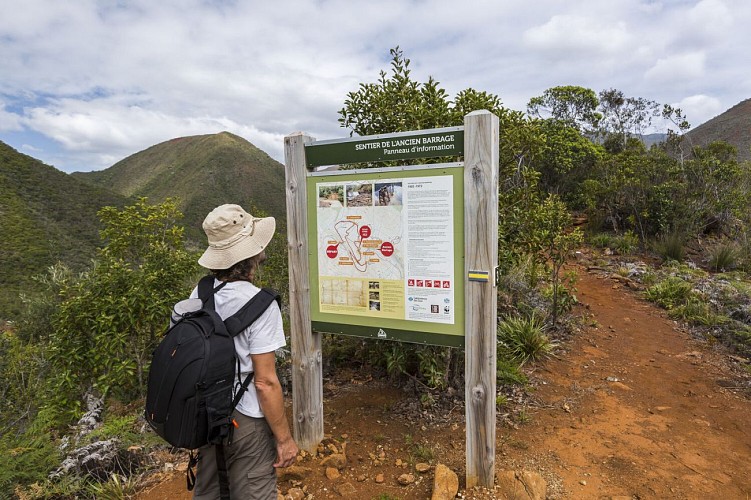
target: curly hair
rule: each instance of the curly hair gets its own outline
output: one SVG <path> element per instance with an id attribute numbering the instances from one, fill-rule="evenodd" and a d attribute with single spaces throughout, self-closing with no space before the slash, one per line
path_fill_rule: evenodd
<path id="1" fill-rule="evenodd" d="M 221 281 L 231 282 L 236 281 L 252 281 L 259 266 L 260 265 L 262 253 L 238 262 L 229 268 L 228 269 L 212 270 L 211 271 L 215 278 Z"/>

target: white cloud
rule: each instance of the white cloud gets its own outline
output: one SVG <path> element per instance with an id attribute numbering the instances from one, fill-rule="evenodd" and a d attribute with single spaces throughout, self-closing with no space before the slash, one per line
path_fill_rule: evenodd
<path id="1" fill-rule="evenodd" d="M 22 130 L 21 118 L 17 113 L 11 112 L 6 110 L 4 103 L 0 100 L 0 132 L 5 132 L 18 131 Z"/>
<path id="2" fill-rule="evenodd" d="M 599 19 L 574 15 L 556 15 L 544 24 L 530 28 L 524 32 L 523 41 L 529 48 L 547 53 L 554 57 L 562 56 L 568 58 L 579 57 L 583 55 L 610 55 L 619 53 L 633 44 L 632 38 L 623 22 L 602 23 Z"/>
<path id="3" fill-rule="evenodd" d="M 658 59 L 654 65 L 644 75 L 646 80 L 656 83 L 661 84 L 676 82 L 684 80 L 702 78 L 705 74 L 705 67 L 706 57 L 703 52 L 696 52 L 692 53 L 672 55 L 667 57 Z"/>
<path id="4" fill-rule="evenodd" d="M 719 99 L 705 95 L 692 95 L 683 99 L 675 105 L 682 110 L 693 128 L 720 114 L 725 111 Z"/>
<path id="5" fill-rule="evenodd" d="M 573 84 L 599 90 L 616 87 L 628 94 L 670 103 L 701 95 L 718 100 L 725 110 L 751 94 L 751 82 L 744 64 L 750 43 L 751 3 L 738 0 L 629 0 L 561 2 L 557 0 L 472 0 L 462 3 L 439 0 L 353 2 L 346 0 L 263 2 L 185 0 L 130 0 L 126 2 L 25 0 L 22 8 L 5 8 L 0 19 L 0 140 L 20 140 L 10 132 L 25 127 L 53 140 L 61 149 L 51 152 L 52 141 L 44 140 L 45 160 L 64 169 L 89 165 L 104 168 L 127 155 L 171 137 L 228 130 L 242 136 L 281 161 L 283 135 L 302 130 L 322 140 L 349 134 L 337 125 L 338 114 L 348 91 L 356 91 L 360 82 L 375 82 L 381 69 L 389 71 L 389 49 L 399 44 L 411 60 L 412 77 L 421 82 L 433 75 L 451 95 L 469 87 L 498 94 L 506 106 L 523 110 L 528 100 L 551 86 Z"/>

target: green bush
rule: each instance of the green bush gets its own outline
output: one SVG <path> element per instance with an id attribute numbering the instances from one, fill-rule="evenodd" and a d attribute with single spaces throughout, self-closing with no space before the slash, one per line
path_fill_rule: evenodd
<path id="1" fill-rule="evenodd" d="M 679 277 L 671 276 L 646 289 L 645 295 L 647 299 L 656 303 L 665 308 L 670 309 L 685 302 L 691 293 L 693 287 L 691 283 L 685 281 Z"/>
<path id="2" fill-rule="evenodd" d="M 501 357 L 516 362 L 521 366 L 527 362 L 541 359 L 551 354 L 554 346 L 546 334 L 544 322 L 535 316 L 528 317 L 508 317 L 499 324 L 497 332 L 498 342 L 498 350 Z"/>
<path id="3" fill-rule="evenodd" d="M 509 385 L 526 385 L 528 381 L 527 377 L 521 370 L 519 364 L 511 360 L 501 357 L 497 361 L 497 379 L 499 383 Z"/>
<path id="4" fill-rule="evenodd" d="M 708 302 L 696 294 L 690 293 L 683 304 L 677 305 L 668 313 L 671 318 L 681 320 L 693 325 L 712 326 L 722 323 L 724 317 L 715 313 Z"/>

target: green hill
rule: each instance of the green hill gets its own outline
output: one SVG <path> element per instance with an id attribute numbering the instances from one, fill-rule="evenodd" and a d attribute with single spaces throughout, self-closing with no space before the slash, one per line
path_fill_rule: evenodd
<path id="1" fill-rule="evenodd" d="M 712 142 L 720 140 L 729 143 L 737 148 L 739 161 L 751 160 L 751 99 L 746 99 L 723 113 L 713 118 L 687 133 L 691 145 L 704 146 Z"/>
<path id="2" fill-rule="evenodd" d="M 188 237 L 203 244 L 205 237 L 201 229 L 201 223 L 210 210 L 223 203 L 237 203 L 252 212 L 254 207 L 283 220 L 286 214 L 284 167 L 245 139 L 227 132 L 217 134 L 186 137 L 169 140 L 132 155 L 103 171 L 71 174 L 76 178 L 103 187 L 109 188 L 124 196 L 145 196 L 152 202 L 161 201 L 168 197 L 175 197 L 179 199 Z"/>
<path id="3" fill-rule="evenodd" d="M 99 227 L 96 212 L 103 206 L 124 206 L 125 197 L 104 189 L 89 185 L 35 159 L 19 152 L 0 141 L 0 271 L 0 284 L 4 292 L 0 295 L 0 319 L 12 318 L 19 310 L 19 292 L 32 285 L 32 276 L 44 273 L 48 267 L 60 260 L 75 269 L 82 269 L 89 264 L 99 243 Z"/>

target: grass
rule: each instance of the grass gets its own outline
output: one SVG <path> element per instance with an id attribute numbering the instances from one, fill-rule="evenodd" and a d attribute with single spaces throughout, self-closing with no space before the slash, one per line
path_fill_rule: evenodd
<path id="1" fill-rule="evenodd" d="M 683 236 L 677 233 L 670 233 L 660 236 L 653 244 L 653 248 L 664 261 L 673 261 L 682 262 L 686 258 L 686 253 Z"/>
<path id="2" fill-rule="evenodd" d="M 729 271 L 736 268 L 739 265 L 740 253 L 737 247 L 730 243 L 723 243 L 712 248 L 709 254 L 708 262 L 710 269 L 716 272 L 721 272 Z"/>
<path id="3" fill-rule="evenodd" d="M 499 353 L 501 358 L 516 362 L 521 366 L 530 361 L 538 360 L 549 356 L 552 352 L 554 345 L 546 334 L 544 322 L 535 316 L 528 317 L 508 317 L 499 324 L 497 332 Z"/>
<path id="4" fill-rule="evenodd" d="M 670 276 L 652 286 L 648 287 L 645 293 L 646 298 L 667 309 L 671 309 L 684 303 L 688 298 L 693 286 L 690 282 L 685 281 L 678 277 Z"/>
<path id="5" fill-rule="evenodd" d="M 497 379 L 501 384 L 514 385 L 527 385 L 528 379 L 525 374 L 521 370 L 519 364 L 513 361 L 506 359 L 502 356 L 497 359 Z"/>
<path id="6" fill-rule="evenodd" d="M 690 294 L 686 299 L 686 301 L 670 310 L 669 315 L 671 318 L 684 321 L 693 325 L 712 326 L 718 325 L 725 322 L 727 318 L 714 312 L 710 304 L 695 294 Z"/>
<path id="7" fill-rule="evenodd" d="M 589 243 L 594 247 L 602 249 L 608 248 L 621 255 L 631 254 L 638 248 L 639 240 L 637 236 L 632 231 L 628 231 L 622 235 L 607 233 L 596 233 L 588 238 Z"/>

